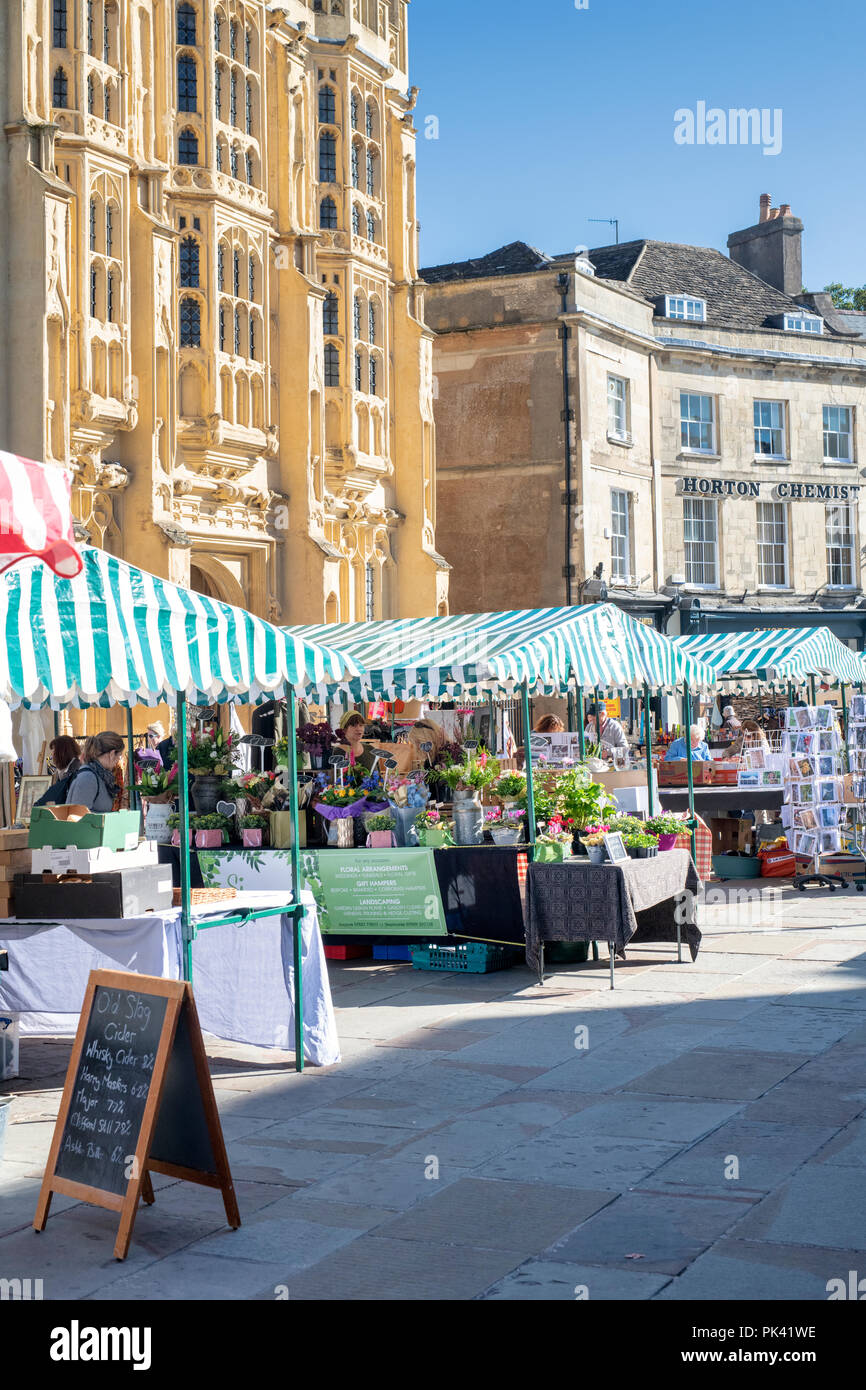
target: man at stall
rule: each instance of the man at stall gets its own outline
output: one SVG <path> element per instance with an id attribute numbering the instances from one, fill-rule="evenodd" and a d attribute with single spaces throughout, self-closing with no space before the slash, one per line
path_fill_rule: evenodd
<path id="1" fill-rule="evenodd" d="M 588 706 L 585 730 L 585 739 L 588 744 L 601 744 L 603 754 L 614 749 L 628 749 L 628 742 L 624 729 L 619 721 L 608 717 L 604 706 L 593 702 Z"/>
<path id="2" fill-rule="evenodd" d="M 723 722 L 721 727 L 723 732 L 730 732 L 732 735 L 742 728 L 742 723 L 737 716 L 734 707 L 730 704 L 723 707 L 722 712 Z"/>
<path id="3" fill-rule="evenodd" d="M 690 730 L 691 756 L 693 761 L 709 761 L 710 755 L 708 746 L 705 740 L 704 729 L 701 724 L 692 724 Z M 685 737 L 681 737 L 676 739 L 671 743 L 665 756 L 665 761 L 686 759 L 687 754 Z"/>
<path id="4" fill-rule="evenodd" d="M 123 738 L 115 732 L 108 730 L 89 738 L 84 747 L 83 764 L 70 785 L 66 800 L 67 804 L 85 805 L 89 811 L 104 813 L 112 811 L 119 790 L 115 774 L 120 756 L 125 747 Z"/>

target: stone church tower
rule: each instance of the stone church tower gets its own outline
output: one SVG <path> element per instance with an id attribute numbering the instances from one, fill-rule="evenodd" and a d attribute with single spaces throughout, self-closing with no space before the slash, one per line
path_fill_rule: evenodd
<path id="1" fill-rule="evenodd" d="M 281 622 L 416 616 L 447 611 L 448 567 L 436 551 L 431 332 L 426 329 L 416 260 L 414 91 L 407 94 L 407 0 L 134 0 L 12 0 L 0 8 L 0 95 L 5 141 L 0 177 L 3 235 L 0 239 L 0 448 L 72 467 L 81 537 L 143 567 Z"/>

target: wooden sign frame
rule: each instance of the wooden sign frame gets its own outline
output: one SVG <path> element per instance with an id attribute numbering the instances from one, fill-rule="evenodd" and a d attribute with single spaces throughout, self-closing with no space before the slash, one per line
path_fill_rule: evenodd
<path id="1" fill-rule="evenodd" d="M 33 1223 L 36 1232 L 44 1230 L 54 1192 L 121 1213 L 114 1254 L 119 1261 L 127 1256 L 140 1197 L 149 1206 L 156 1201 L 149 1172 L 153 1171 L 221 1190 L 229 1227 L 236 1230 L 241 1223 L 192 988 L 188 982 L 108 970 L 95 970 L 90 973 L 67 1071 L 61 1103 Z M 165 998 L 167 1005 L 134 1154 L 133 1171 L 124 1196 L 59 1176 L 56 1169 L 96 992 L 99 987 Z M 185 1009 L 195 1073 L 216 1168 L 216 1173 L 204 1172 L 149 1156 L 179 1022 Z"/>

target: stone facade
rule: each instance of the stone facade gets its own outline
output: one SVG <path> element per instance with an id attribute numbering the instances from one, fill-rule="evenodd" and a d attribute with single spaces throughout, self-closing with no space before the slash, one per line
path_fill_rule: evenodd
<path id="1" fill-rule="evenodd" d="M 417 270 L 414 92 L 408 93 L 407 0 L 282 0 L 279 6 L 254 0 L 22 0 L 2 8 L 0 98 L 6 139 L 0 186 L 5 225 L 0 250 L 0 303 L 5 330 L 0 355 L 0 439 L 9 451 L 71 466 L 81 536 L 161 575 L 282 622 L 416 615 L 447 610 L 448 567 L 436 551 L 432 347 Z"/>
<path id="2" fill-rule="evenodd" d="M 866 610 L 862 608 L 859 489 L 866 442 L 866 339 L 838 313 L 812 323 L 826 297 L 794 298 L 714 250 L 643 241 L 591 251 L 584 257 L 550 257 L 520 242 L 475 261 L 426 270 L 428 321 L 435 334 L 439 485 L 439 541 L 454 563 L 451 587 L 454 610 L 544 606 L 609 598 L 666 630 L 825 623 L 863 646 Z M 761 254 L 775 255 L 780 281 L 801 253 L 789 240 L 799 221 L 773 211 L 780 246 L 761 233 Z"/>

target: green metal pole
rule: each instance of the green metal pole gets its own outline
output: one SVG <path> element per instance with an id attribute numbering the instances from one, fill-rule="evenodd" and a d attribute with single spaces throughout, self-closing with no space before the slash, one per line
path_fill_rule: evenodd
<path id="1" fill-rule="evenodd" d="M 286 697 L 287 713 L 288 766 L 292 836 L 291 848 L 292 904 L 299 904 L 301 899 L 299 840 L 299 818 L 297 764 L 297 722 L 294 687 L 287 686 Z M 295 1063 L 295 1070 L 301 1073 L 304 1068 L 302 953 L 302 932 L 303 912 L 297 912 L 292 916 L 293 941 Z"/>
<path id="2" fill-rule="evenodd" d="M 496 722 L 494 700 L 492 691 L 489 691 L 487 703 L 488 707 L 490 736 L 488 745 L 490 753 L 495 754 L 497 750 L 497 737 Z"/>
<path id="3" fill-rule="evenodd" d="M 536 824 L 533 774 L 531 748 L 529 735 L 530 721 L 528 681 L 524 681 L 521 686 L 522 703 L 524 727 L 526 731 L 526 748 L 525 765 L 527 785 L 527 804 L 530 846 L 534 854 L 536 838 Z"/>
<path id="4" fill-rule="evenodd" d="M 601 701 L 598 684 L 594 688 L 594 694 L 596 710 L 596 743 L 601 745 L 601 737 L 600 733 L 601 727 L 601 716 L 600 705 Z"/>
<path id="5" fill-rule="evenodd" d="M 574 719 L 575 705 L 573 692 L 569 689 L 567 696 L 567 728 L 569 733 L 574 732 Z"/>
<path id="6" fill-rule="evenodd" d="M 577 687 L 577 706 L 578 728 L 580 758 L 584 761 L 586 754 L 585 725 L 584 698 L 583 687 Z"/>
<path id="7" fill-rule="evenodd" d="M 128 760 L 127 778 L 128 788 L 128 796 L 130 809 L 135 809 L 138 805 L 138 798 L 134 790 L 134 736 L 132 711 L 130 706 L 126 712 L 127 728 Z"/>
<path id="8" fill-rule="evenodd" d="M 652 755 L 652 733 L 650 703 L 650 691 L 648 683 L 644 683 L 644 713 L 647 775 L 648 781 L 648 804 L 650 817 L 655 816 L 655 798 L 653 780 Z"/>
<path id="9" fill-rule="evenodd" d="M 817 700 L 816 679 L 814 675 L 810 676 L 811 702 L 813 707 L 817 705 Z"/>
<path id="10" fill-rule="evenodd" d="M 794 700 L 792 683 L 790 681 L 787 683 L 787 687 L 788 707 L 791 708 L 794 704 Z"/>
<path id="11" fill-rule="evenodd" d="M 192 958 L 191 949 L 193 937 L 191 914 L 189 823 L 189 787 L 187 737 L 187 707 L 184 693 L 178 690 L 176 701 L 176 732 L 180 813 L 180 869 L 181 891 L 181 928 L 183 948 L 183 961 L 184 979 L 192 983 Z"/>
<path id="12" fill-rule="evenodd" d="M 841 735 L 843 739 L 847 739 L 847 724 L 848 720 L 847 711 L 846 686 L 846 682 L 840 682 L 841 718 Z"/>
<path id="13" fill-rule="evenodd" d="M 683 714 L 685 726 L 685 733 L 688 791 L 689 814 L 692 824 L 690 833 L 692 858 L 696 861 L 696 832 L 694 822 L 695 815 L 694 796 L 693 764 L 690 733 L 692 716 L 691 697 L 688 682 L 684 682 L 683 691 Z"/>

